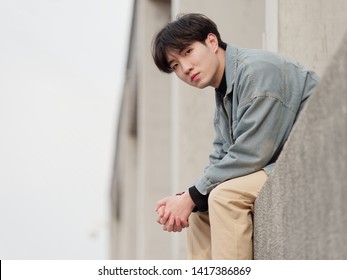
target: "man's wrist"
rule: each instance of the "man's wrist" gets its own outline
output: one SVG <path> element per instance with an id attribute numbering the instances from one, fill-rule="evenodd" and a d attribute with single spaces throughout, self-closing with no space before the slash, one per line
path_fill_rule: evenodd
<path id="1" fill-rule="evenodd" d="M 182 195 L 187 202 L 191 209 L 192 211 L 196 206 L 189 193 L 190 192 L 186 192 Z"/>
<path id="2" fill-rule="evenodd" d="M 182 196 L 190 207 L 192 211 L 196 212 L 197 211 L 196 206 L 193 199 L 192 198 L 189 192 L 189 191 L 187 192 L 181 192 L 176 194 L 176 196 Z"/>
<path id="3" fill-rule="evenodd" d="M 197 189 L 195 186 L 189 188 L 189 193 L 191 198 L 196 206 L 194 210 L 195 211 L 204 212 L 208 211 L 208 200 L 209 194 L 205 195 L 201 194 Z"/>

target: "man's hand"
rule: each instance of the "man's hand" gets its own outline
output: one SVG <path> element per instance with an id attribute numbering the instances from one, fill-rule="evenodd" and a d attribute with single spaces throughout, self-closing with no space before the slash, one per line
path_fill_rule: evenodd
<path id="1" fill-rule="evenodd" d="M 157 222 L 163 226 L 163 230 L 170 232 L 180 232 L 184 228 L 189 226 L 188 220 L 189 216 L 194 208 L 195 205 L 190 196 L 188 191 L 182 194 L 183 195 L 178 195 L 167 197 L 157 202 L 156 209 L 158 213 Z"/>

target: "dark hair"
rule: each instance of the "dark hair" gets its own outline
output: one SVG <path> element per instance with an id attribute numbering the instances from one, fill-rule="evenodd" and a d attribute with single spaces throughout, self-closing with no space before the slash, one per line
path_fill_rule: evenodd
<path id="1" fill-rule="evenodd" d="M 152 55 L 155 63 L 160 70 L 167 73 L 173 72 L 167 60 L 167 56 L 168 52 L 172 52 L 179 53 L 196 41 L 206 44 L 205 43 L 208 34 L 212 33 L 217 37 L 219 46 L 226 50 L 226 44 L 222 41 L 216 25 L 214 22 L 204 15 L 195 13 L 178 15 L 175 21 L 170 22 L 159 31 L 154 38 L 152 45 Z"/>

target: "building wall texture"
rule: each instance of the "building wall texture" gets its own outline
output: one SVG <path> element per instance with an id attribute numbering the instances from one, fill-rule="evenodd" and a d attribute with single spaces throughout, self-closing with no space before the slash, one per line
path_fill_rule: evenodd
<path id="1" fill-rule="evenodd" d="M 157 70 L 152 60 L 150 50 L 153 36 L 162 26 L 179 13 L 194 12 L 204 13 L 216 22 L 224 40 L 240 47 L 257 48 L 267 48 L 267 40 L 272 42 L 271 48 L 300 61 L 322 74 L 327 64 L 342 38 L 345 22 L 342 16 L 342 11 L 347 9 L 347 1 L 313 0 L 302 1 L 296 0 L 215 0 L 136 0 L 134 7 L 134 17 L 126 79 L 124 87 L 122 108 L 119 120 L 115 164 L 115 169 L 111 195 L 112 199 L 111 258 L 118 259 L 186 259 L 185 233 L 171 234 L 163 231 L 155 221 L 155 202 L 165 196 L 186 190 L 197 178 L 208 162 L 208 154 L 212 151 L 213 129 L 214 92 L 211 88 L 201 91 L 185 85 L 174 76 L 161 73 Z M 259 225 L 258 247 L 262 253 L 256 256 L 262 258 L 271 258 L 270 249 L 264 245 L 272 242 L 265 238 Z M 268 197 L 264 190 L 263 199 L 266 205 Z M 259 202 L 259 215 L 264 211 Z M 267 26 L 274 27 L 270 33 Z M 260 215 L 257 223 L 263 219 Z"/>
<path id="2" fill-rule="evenodd" d="M 322 74 L 329 60 L 336 50 L 345 30 L 347 21 L 345 13 L 347 4 L 347 0 L 336 0 L 332 1 L 326 0 L 308 0 L 304 1 L 298 0 L 278 0 L 278 51 L 283 54 L 296 59 L 305 65 L 309 65 L 320 74 Z"/>

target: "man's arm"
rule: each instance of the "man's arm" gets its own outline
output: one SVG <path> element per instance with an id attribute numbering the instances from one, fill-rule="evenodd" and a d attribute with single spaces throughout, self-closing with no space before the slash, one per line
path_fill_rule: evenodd
<path id="1" fill-rule="evenodd" d="M 222 159 L 211 164 L 205 169 L 204 173 L 195 184 L 198 191 L 202 194 L 207 194 L 217 185 L 229 179 L 252 173 L 263 168 L 277 157 L 292 128 L 295 118 L 295 113 L 291 112 L 280 100 L 272 97 L 257 97 L 243 107 L 239 109 L 242 113 L 233 132 L 234 142 L 229 148 Z"/>

